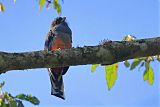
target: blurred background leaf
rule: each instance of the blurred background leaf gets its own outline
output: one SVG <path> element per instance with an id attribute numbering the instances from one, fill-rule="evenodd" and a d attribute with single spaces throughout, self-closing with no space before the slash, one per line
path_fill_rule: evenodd
<path id="1" fill-rule="evenodd" d="M 24 107 L 23 103 L 21 102 L 23 101 L 27 101 L 35 105 L 39 105 L 40 102 L 39 99 L 34 96 L 33 97 L 30 93 L 29 95 L 23 94 L 19 94 L 15 96 L 11 96 L 13 95 L 5 91 L 2 91 L 2 87 L 4 86 L 5 82 L 2 82 L 0 85 L 1 90 L 0 97 L 0 107 Z"/>

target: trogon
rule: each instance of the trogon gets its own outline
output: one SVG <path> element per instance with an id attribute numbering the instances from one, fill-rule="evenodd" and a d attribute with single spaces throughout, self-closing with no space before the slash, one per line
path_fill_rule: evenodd
<path id="1" fill-rule="evenodd" d="M 45 42 L 45 46 L 44 50 L 49 51 L 47 52 L 54 50 L 59 50 L 68 49 L 72 47 L 72 32 L 68 25 L 66 21 L 66 17 L 58 17 L 56 18 L 55 18 L 51 25 L 50 30 L 47 35 L 46 38 Z M 67 71 L 69 68 L 69 66 L 66 66 L 64 67 L 48 68 L 49 76 L 50 76 L 51 86 L 51 95 L 53 95 L 60 98 L 65 99 L 64 95 L 64 91 L 63 76 Z"/>

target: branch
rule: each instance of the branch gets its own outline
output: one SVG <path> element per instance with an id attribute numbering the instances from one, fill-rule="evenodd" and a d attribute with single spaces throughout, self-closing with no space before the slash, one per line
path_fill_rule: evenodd
<path id="1" fill-rule="evenodd" d="M 52 51 L 48 52 L 43 50 L 39 51 L 28 52 L 16 53 L 12 53 L 0 52 L 0 73 L 5 73 L 6 71 L 13 70 L 22 70 L 26 69 L 43 68 L 66 66 L 70 65 L 71 66 L 81 65 L 92 64 L 97 64 L 108 65 L 130 59 L 138 58 L 143 57 L 158 55 L 160 54 L 160 37 L 156 37 L 158 38 L 141 39 L 130 42 L 124 41 L 106 41 L 103 45 L 93 46 L 88 46 L 73 48 L 64 50 L 60 50 Z"/>

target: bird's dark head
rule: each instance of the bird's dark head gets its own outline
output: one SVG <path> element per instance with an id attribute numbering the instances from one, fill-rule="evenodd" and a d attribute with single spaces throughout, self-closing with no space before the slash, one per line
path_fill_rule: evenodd
<path id="1" fill-rule="evenodd" d="M 51 25 L 51 27 L 53 27 L 57 25 L 63 23 L 67 23 L 65 22 L 66 18 L 67 17 L 58 17 L 56 18 L 55 18 Z"/>

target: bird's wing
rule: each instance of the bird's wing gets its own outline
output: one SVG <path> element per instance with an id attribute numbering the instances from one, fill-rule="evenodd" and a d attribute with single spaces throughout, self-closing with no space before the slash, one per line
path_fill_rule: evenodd
<path id="1" fill-rule="evenodd" d="M 47 35 L 46 38 L 44 48 L 44 50 L 48 50 L 47 51 L 51 50 L 53 40 L 55 35 L 54 34 L 52 30 L 50 30 Z"/>

